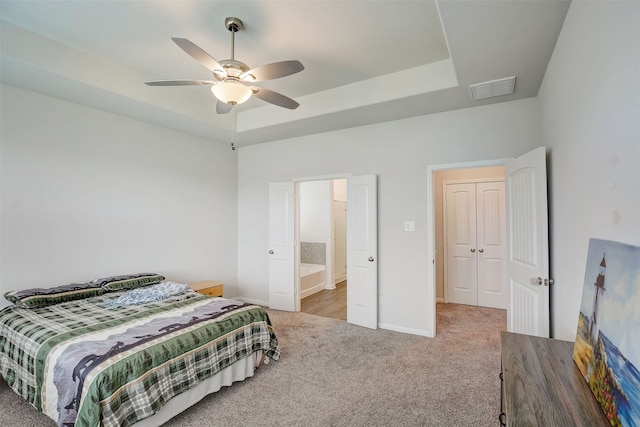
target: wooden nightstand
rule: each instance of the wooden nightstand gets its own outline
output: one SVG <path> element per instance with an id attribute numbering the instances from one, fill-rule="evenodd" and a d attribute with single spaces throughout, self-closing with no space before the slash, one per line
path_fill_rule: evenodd
<path id="1" fill-rule="evenodd" d="M 195 291 L 202 294 L 210 296 L 219 297 L 223 297 L 223 284 L 219 282 L 211 281 L 199 281 L 201 282 L 190 283 L 189 286 Z"/>

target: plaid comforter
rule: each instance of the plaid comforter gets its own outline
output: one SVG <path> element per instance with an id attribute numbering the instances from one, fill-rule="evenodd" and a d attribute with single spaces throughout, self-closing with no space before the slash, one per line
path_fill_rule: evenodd
<path id="1" fill-rule="evenodd" d="M 100 296 L 33 309 L 27 309 L 11 306 L 0 311 L 0 372 L 9 386 L 37 409 L 56 421 L 58 425 L 107 426 L 127 426 L 154 414 L 166 401 L 206 379 L 237 361 L 260 350 L 273 360 L 279 359 L 279 345 L 266 312 L 260 307 L 222 298 L 209 298 L 190 290 L 162 301 L 147 304 L 114 308 L 109 302 L 119 297 L 122 292 L 113 292 Z"/>

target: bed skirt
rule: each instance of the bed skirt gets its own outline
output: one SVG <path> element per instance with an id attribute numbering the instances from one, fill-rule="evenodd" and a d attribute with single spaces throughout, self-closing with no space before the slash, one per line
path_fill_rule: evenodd
<path id="1" fill-rule="evenodd" d="M 135 427 L 153 427 L 160 426 L 197 403 L 209 394 L 216 392 L 224 386 L 229 386 L 234 382 L 241 381 L 254 375 L 254 371 L 260 366 L 264 359 L 264 355 L 263 351 L 257 351 L 251 355 L 234 363 L 196 386 L 170 399 L 157 413 L 152 416 L 142 420 L 135 424 Z"/>

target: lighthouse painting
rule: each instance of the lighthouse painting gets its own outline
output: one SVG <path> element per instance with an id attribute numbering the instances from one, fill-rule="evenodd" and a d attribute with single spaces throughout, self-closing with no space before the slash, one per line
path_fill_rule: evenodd
<path id="1" fill-rule="evenodd" d="M 585 278 L 573 356 L 574 361 L 600 405 L 607 419 L 612 426 L 640 426 L 640 340 L 640 247 L 605 240 L 591 239 L 587 256 Z"/>

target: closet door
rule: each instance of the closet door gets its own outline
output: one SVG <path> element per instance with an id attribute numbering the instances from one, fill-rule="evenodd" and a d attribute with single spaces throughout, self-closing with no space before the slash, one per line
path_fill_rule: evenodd
<path id="1" fill-rule="evenodd" d="M 484 182 L 452 183 L 446 185 L 446 215 L 445 219 L 446 235 L 445 281 L 446 285 L 445 298 L 446 302 L 506 309 L 508 302 L 508 295 L 506 261 L 506 227 L 505 186 L 503 181 L 488 181 Z"/>
<path id="2" fill-rule="evenodd" d="M 506 229 L 505 202 L 504 198 L 505 184 L 501 182 L 484 182 L 476 184 L 477 218 L 477 246 L 478 268 L 478 306 L 506 309 L 508 302 L 506 264 Z"/>
<path id="3" fill-rule="evenodd" d="M 455 303 L 471 305 L 477 305 L 478 301 L 477 282 L 476 229 L 476 188 L 475 183 L 464 183 L 460 184 L 446 184 L 446 210 L 447 254 L 445 262 L 446 302 Z"/>

